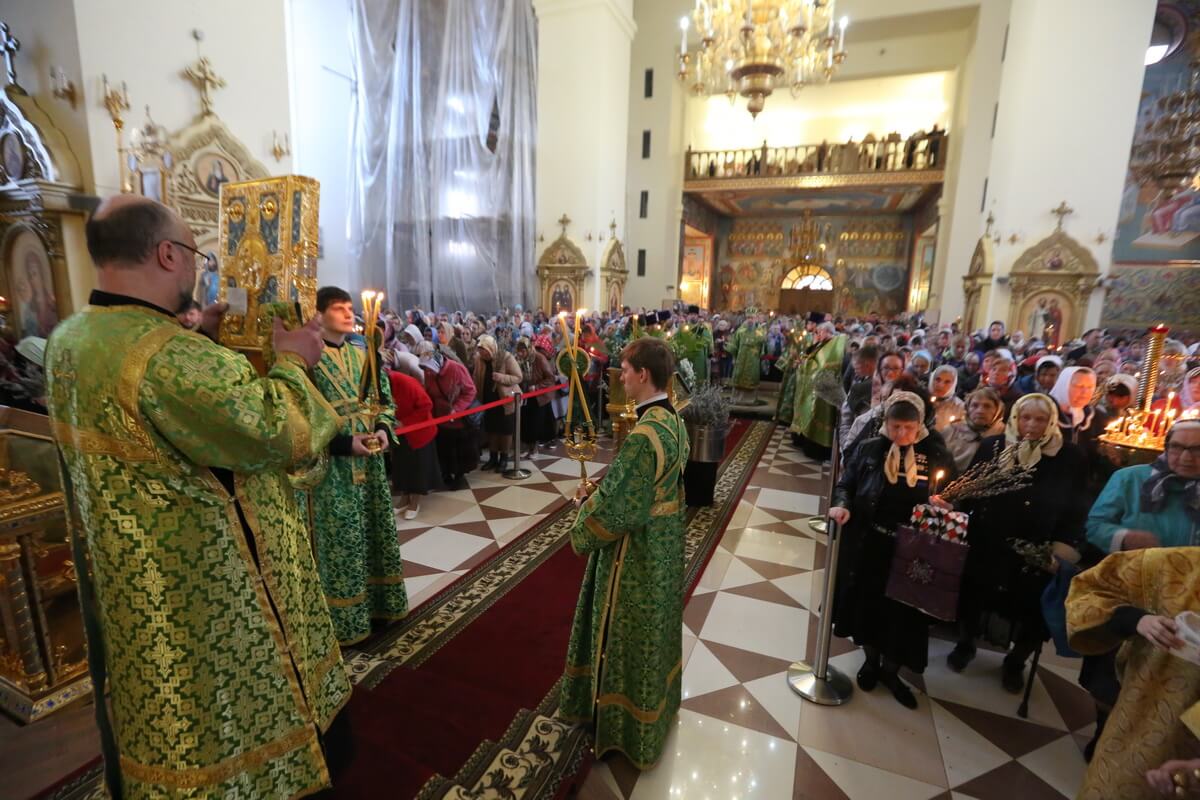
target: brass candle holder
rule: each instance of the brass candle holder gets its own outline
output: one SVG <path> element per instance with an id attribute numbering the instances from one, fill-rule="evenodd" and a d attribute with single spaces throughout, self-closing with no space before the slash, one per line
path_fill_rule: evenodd
<path id="1" fill-rule="evenodd" d="M 563 333 L 564 347 L 555 360 L 561 374 L 569 376 L 569 391 L 565 432 L 565 447 L 570 458 L 580 462 L 580 486 L 587 494 L 595 489 L 595 483 L 587 479 L 586 462 L 594 458 L 597 450 L 596 429 L 590 414 L 580 375 L 589 373 L 592 363 L 591 355 L 577 346 L 581 319 L 585 312 L 581 310 L 576 312 L 574 340 L 569 334 L 565 319 L 565 312 L 559 314 L 559 320 Z M 585 418 L 573 424 L 574 410 L 577 401 Z"/>
<path id="2" fill-rule="evenodd" d="M 1101 451 L 1114 463 L 1120 466 L 1149 463 L 1163 451 L 1167 434 L 1176 420 L 1177 413 L 1174 407 L 1174 392 L 1169 393 L 1163 408 L 1151 410 L 1158 380 L 1165 339 L 1170 329 L 1161 323 L 1150 329 L 1139 377 L 1138 392 L 1134 406 L 1124 415 L 1109 423 L 1099 440 Z"/>
<path id="3" fill-rule="evenodd" d="M 366 341 L 366 368 L 363 376 L 364 384 L 361 396 L 364 401 L 364 409 L 363 413 L 368 429 L 373 432 L 377 421 L 387 411 L 387 406 L 383 405 L 379 385 L 379 371 L 378 367 L 379 351 L 382 342 L 377 341 L 381 333 L 378 328 L 378 321 L 385 293 L 372 290 L 364 290 L 361 295 L 364 315 L 364 337 Z M 363 445 L 370 453 L 379 453 L 382 449 L 382 444 L 373 434 Z"/>

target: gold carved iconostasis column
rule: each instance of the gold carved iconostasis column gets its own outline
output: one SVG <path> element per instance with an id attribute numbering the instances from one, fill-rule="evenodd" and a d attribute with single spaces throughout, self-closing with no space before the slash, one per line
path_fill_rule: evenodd
<path id="1" fill-rule="evenodd" d="M 615 235 L 616 225 L 614 221 L 610 227 L 611 235 L 602 256 L 600 274 L 600 278 L 603 282 L 603 296 L 606 309 L 611 312 L 619 312 L 623 305 L 624 291 L 629 275 L 622 243 Z"/>
<path id="2" fill-rule="evenodd" d="M 989 231 L 978 240 L 969 265 L 968 273 L 963 279 L 964 307 L 961 330 L 969 333 L 985 325 L 982 316 L 989 305 L 995 271 L 995 257 L 993 240 Z"/>

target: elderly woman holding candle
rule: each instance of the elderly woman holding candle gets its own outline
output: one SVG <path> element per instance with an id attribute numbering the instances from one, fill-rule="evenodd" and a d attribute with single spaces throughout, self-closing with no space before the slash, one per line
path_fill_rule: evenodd
<path id="1" fill-rule="evenodd" d="M 1058 542 L 1073 547 L 1083 539 L 1087 507 L 1083 495 L 1084 457 L 1077 447 L 1065 441 L 1058 419 L 1058 405 L 1045 394 L 1028 394 L 1016 400 L 1003 435 L 982 440 L 972 464 L 995 462 L 1007 448 L 1014 448 L 1018 464 L 1034 468 L 1028 485 L 998 496 L 967 501 L 963 510 L 970 512 L 969 550 L 960 593 L 959 618 L 960 640 L 946 660 L 952 670 L 961 672 L 975 656 L 975 640 L 982 629 L 984 615 L 996 615 L 1009 623 L 1009 635 L 995 643 L 1012 648 L 1004 660 L 1000 681 L 1006 690 L 1016 693 L 1023 689 L 1025 660 L 1050 636 L 1041 610 L 1041 596 L 1052 576 L 1049 549 Z M 1020 551 L 1040 553 L 1044 548 L 1044 559 L 1035 563 Z"/>
<path id="2" fill-rule="evenodd" d="M 838 565 L 837 594 L 832 611 L 837 636 L 850 637 L 865 649 L 866 659 L 857 676 L 858 686 L 868 692 L 881 682 L 901 705 L 915 710 L 918 704 L 910 688 L 898 677 L 901 665 L 921 674 L 927 662 L 929 618 L 920 611 L 887 597 L 885 591 L 894 552 L 896 527 L 909 524 L 914 506 L 929 502 L 932 480 L 940 471 L 947 482 L 957 470 L 940 437 L 927 430 L 925 402 L 915 392 L 894 391 L 885 402 L 881 434 L 852 449 L 833 495 L 829 518 L 845 527 L 842 555 Z"/>
<path id="3" fill-rule="evenodd" d="M 956 392 L 959 371 L 948 365 L 943 365 L 936 368 L 929 378 L 929 392 L 935 415 L 934 429 L 943 434 L 952 423 L 965 417 L 966 408 L 962 400 L 957 397 Z"/>
<path id="4" fill-rule="evenodd" d="M 966 470 L 971 463 L 983 439 L 1000 435 L 1005 430 L 1003 401 L 995 390 L 988 387 L 980 387 L 969 395 L 965 404 L 965 417 L 958 419 L 941 432 L 947 446 L 954 458 L 956 466 L 960 471 Z"/>
<path id="5" fill-rule="evenodd" d="M 519 389 L 523 374 L 513 354 L 500 349 L 495 338 L 485 334 L 477 341 L 473 378 L 481 405 L 512 397 Z M 484 411 L 483 428 L 488 440 L 489 460 L 482 468 L 486 471 L 491 470 L 506 471 L 508 467 L 508 457 L 512 447 L 516 410 L 512 401 Z"/>

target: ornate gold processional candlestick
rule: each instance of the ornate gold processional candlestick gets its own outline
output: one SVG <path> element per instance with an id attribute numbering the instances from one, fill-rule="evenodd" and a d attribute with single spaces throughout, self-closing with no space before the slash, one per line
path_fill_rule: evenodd
<path id="1" fill-rule="evenodd" d="M 580 375 L 588 373 L 592 364 L 590 354 L 578 347 L 581 320 L 586 311 L 581 309 L 575 312 L 574 338 L 569 334 L 566 323 L 566 312 L 560 312 L 558 318 L 562 330 L 564 345 L 556 360 L 560 373 L 569 375 L 569 395 L 567 408 L 565 446 L 569 457 L 580 462 L 580 487 L 590 493 L 596 486 L 587 476 L 586 464 L 595 457 L 597 450 L 596 430 L 589 410 Z M 574 409 L 577 401 L 580 405 L 584 417 L 583 421 L 574 420 L 577 424 L 573 426 Z"/>
<path id="2" fill-rule="evenodd" d="M 1174 407 L 1175 393 L 1170 391 L 1162 408 L 1151 411 L 1159 375 L 1164 343 L 1169 329 L 1162 323 L 1150 329 L 1140 373 L 1136 400 L 1129 412 L 1109 423 L 1100 439 L 1101 449 L 1110 460 L 1121 466 L 1152 462 L 1164 448 L 1166 436 L 1176 419 L 1178 413 Z"/>
<path id="3" fill-rule="evenodd" d="M 382 333 L 377 325 L 385 293 L 372 290 L 364 290 L 361 295 L 364 315 L 364 328 L 363 335 L 366 341 L 366 363 L 363 375 L 360 397 L 364 404 L 364 417 L 369 431 L 373 432 L 377 422 L 387 408 L 383 403 L 380 389 L 378 364 Z M 364 446 L 373 453 L 381 451 L 382 445 L 378 439 L 373 436 L 365 441 Z"/>

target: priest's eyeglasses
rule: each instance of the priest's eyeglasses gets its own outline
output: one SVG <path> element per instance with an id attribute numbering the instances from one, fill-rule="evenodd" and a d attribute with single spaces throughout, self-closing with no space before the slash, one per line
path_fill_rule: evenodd
<path id="1" fill-rule="evenodd" d="M 191 252 L 195 255 L 195 267 L 197 271 L 202 271 L 207 268 L 210 259 L 209 255 L 198 249 L 176 240 L 166 240 L 170 243 Z"/>

